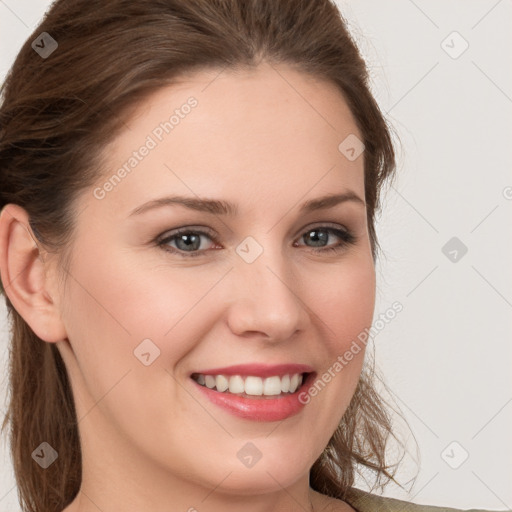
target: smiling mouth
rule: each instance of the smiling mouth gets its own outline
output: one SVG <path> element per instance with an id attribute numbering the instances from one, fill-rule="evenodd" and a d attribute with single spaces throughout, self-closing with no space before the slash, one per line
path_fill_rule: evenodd
<path id="1" fill-rule="evenodd" d="M 302 373 L 291 373 L 280 376 L 261 377 L 249 375 L 245 376 L 241 375 L 221 375 L 223 374 L 211 375 L 198 373 L 194 373 L 190 376 L 195 382 L 202 386 L 221 393 L 238 395 L 238 396 L 250 398 L 277 398 L 291 395 L 298 390 L 311 372 L 304 372 Z"/>

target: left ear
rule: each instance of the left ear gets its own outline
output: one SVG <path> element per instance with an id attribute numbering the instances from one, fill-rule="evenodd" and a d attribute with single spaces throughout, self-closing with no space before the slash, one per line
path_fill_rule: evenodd
<path id="1" fill-rule="evenodd" d="M 14 307 L 39 338 L 47 342 L 55 342 L 65 339 L 67 335 L 57 305 L 52 296 L 56 294 L 56 288 L 50 278 L 52 274 L 41 253 L 29 223 L 29 218 L 26 210 L 19 206 L 11 203 L 4 206 L 0 214 L 0 275 L 5 293 Z"/>

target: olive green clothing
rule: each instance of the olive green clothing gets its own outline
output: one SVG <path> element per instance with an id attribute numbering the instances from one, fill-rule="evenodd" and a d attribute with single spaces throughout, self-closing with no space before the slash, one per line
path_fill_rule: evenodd
<path id="1" fill-rule="evenodd" d="M 450 512 L 463 512 L 463 509 L 423 505 L 392 498 L 384 497 L 366 492 L 355 488 L 351 488 L 343 500 L 359 512 Z M 465 509 L 465 512 L 491 512 L 487 510 L 475 509 Z M 512 510 L 504 511 L 505 512 L 512 512 Z"/>

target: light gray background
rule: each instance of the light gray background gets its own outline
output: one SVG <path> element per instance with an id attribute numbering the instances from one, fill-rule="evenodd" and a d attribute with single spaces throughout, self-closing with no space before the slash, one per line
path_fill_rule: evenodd
<path id="1" fill-rule="evenodd" d="M 398 299 L 405 309 L 374 338 L 377 363 L 394 393 L 419 445 L 420 465 L 417 482 L 410 481 L 417 471 L 415 446 L 410 438 L 410 453 L 397 477 L 410 491 L 406 493 L 391 483 L 384 494 L 425 504 L 466 508 L 512 509 L 512 382 L 511 375 L 512 247 L 511 213 L 512 207 L 512 152 L 512 68 L 509 55 L 512 44 L 512 0 L 356 0 L 338 2 L 371 67 L 374 93 L 397 131 L 402 143 L 399 158 L 399 180 L 386 194 L 378 231 L 384 253 L 379 263 L 376 317 Z M 38 23 L 50 2 L 41 0 L 0 0 L 0 79 L 4 77 L 20 47 Z M 3 441 L 0 452 L 0 511 L 18 511 L 15 484 Z M 454 263 L 441 250 L 451 237 L 457 237 L 469 250 Z M 0 363 L 4 377 L 8 336 L 3 303 L 0 321 Z M 464 39 L 470 47 L 457 58 L 453 58 L 463 47 Z M 468 459 L 456 469 L 450 468 L 459 464 L 467 451 Z M 365 489 L 364 474 L 357 483 Z M 397 428 L 408 435 L 402 424 Z"/>

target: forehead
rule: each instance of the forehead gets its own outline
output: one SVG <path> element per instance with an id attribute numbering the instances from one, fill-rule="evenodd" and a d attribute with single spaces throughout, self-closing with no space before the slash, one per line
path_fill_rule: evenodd
<path id="1" fill-rule="evenodd" d="M 143 100 L 127 122 L 128 128 L 105 148 L 107 167 L 98 183 L 99 187 L 116 174 L 122 174 L 121 179 L 114 179 L 102 206 L 110 204 L 123 211 L 133 208 L 137 202 L 152 199 L 166 192 L 211 197 L 220 197 L 237 202 L 243 201 L 255 204 L 262 200 L 294 202 L 305 196 L 319 196 L 326 192 L 350 188 L 364 197 L 363 155 L 351 162 L 337 148 L 350 135 L 362 138 L 352 114 L 339 90 L 334 84 L 319 80 L 286 66 L 263 64 L 254 69 L 234 70 L 210 70 L 182 76 L 177 82 L 158 90 Z"/>

